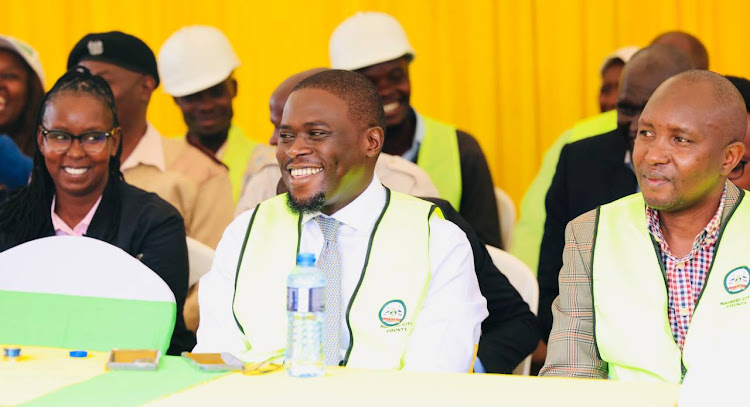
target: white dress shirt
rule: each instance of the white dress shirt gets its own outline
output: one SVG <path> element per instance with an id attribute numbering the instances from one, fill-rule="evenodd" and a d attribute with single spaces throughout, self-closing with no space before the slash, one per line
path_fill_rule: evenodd
<path id="1" fill-rule="evenodd" d="M 403 368 L 411 370 L 468 372 L 470 367 L 475 346 L 479 339 L 481 322 L 487 317 L 486 301 L 480 292 L 475 273 L 471 247 L 464 233 L 451 222 L 434 217 L 430 221 L 429 257 L 431 268 L 431 277 L 428 293 L 411 336 Z M 252 209 L 237 217 L 226 230 L 217 248 L 215 259 L 210 272 L 202 278 L 199 286 L 200 324 L 197 334 L 198 342 L 194 352 L 229 352 L 240 356 L 249 349 L 234 319 L 232 305 L 237 263 Z M 337 238 L 341 255 L 342 274 L 341 283 L 342 310 L 346 308 L 360 277 L 373 227 L 385 204 L 386 192 L 375 175 L 372 182 L 364 192 L 348 205 L 331 216 L 342 223 Z M 314 217 L 321 213 L 303 215 L 300 252 L 320 253 L 324 243 L 324 237 Z M 342 312 L 342 355 L 349 346 L 348 329 Z"/>

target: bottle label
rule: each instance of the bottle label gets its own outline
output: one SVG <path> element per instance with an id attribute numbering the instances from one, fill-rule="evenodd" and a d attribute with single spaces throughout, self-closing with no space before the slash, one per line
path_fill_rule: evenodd
<path id="1" fill-rule="evenodd" d="M 324 287 L 305 288 L 287 287 L 287 311 L 298 312 L 323 312 L 325 309 L 325 292 Z"/>

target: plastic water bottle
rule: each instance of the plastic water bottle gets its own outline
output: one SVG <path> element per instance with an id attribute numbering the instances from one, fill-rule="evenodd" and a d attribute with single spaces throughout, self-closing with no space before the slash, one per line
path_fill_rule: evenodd
<path id="1" fill-rule="evenodd" d="M 323 376 L 325 372 L 323 341 L 323 326 L 325 306 L 325 290 L 326 280 L 320 269 L 315 266 L 315 255 L 311 253 L 300 253 L 297 257 L 297 264 L 288 277 L 287 282 L 287 310 L 288 318 L 287 341 L 285 359 L 285 366 L 289 375 L 295 377 L 316 377 Z"/>

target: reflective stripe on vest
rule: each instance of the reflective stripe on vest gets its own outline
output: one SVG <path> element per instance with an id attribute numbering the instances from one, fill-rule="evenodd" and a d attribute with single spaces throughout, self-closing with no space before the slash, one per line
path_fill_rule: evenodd
<path id="1" fill-rule="evenodd" d="M 349 328 L 350 345 L 343 363 L 348 366 L 381 369 L 397 369 L 402 367 L 410 336 L 428 289 L 431 273 L 429 258 L 429 218 L 436 212 L 438 217 L 443 214 L 431 203 L 386 189 L 387 193 L 386 205 L 374 226 L 360 279 L 346 310 L 346 321 Z M 286 277 L 294 266 L 301 233 L 301 216 L 292 212 L 287 206 L 286 193 L 260 203 L 250 221 L 237 271 L 233 308 L 236 321 L 244 335 L 248 352 L 242 356 L 245 360 L 258 361 L 283 355 L 286 341 Z"/>
<path id="2" fill-rule="evenodd" d="M 569 139 L 565 142 L 569 144 L 571 143 L 615 130 L 617 127 L 617 110 L 611 110 L 583 120 L 576 123 L 574 127 L 569 130 Z"/>
<path id="3" fill-rule="evenodd" d="M 747 231 L 750 227 L 750 205 L 741 198 L 724 229 L 720 233 L 714 258 L 703 290 L 694 311 L 682 353 L 674 340 L 668 315 L 668 303 L 666 275 L 657 250 L 658 245 L 648 232 L 644 201 L 641 194 L 635 194 L 600 207 L 592 257 L 592 283 L 596 345 L 602 360 L 608 364 L 609 376 L 614 379 L 680 383 L 687 369 L 698 360 L 712 354 L 718 347 L 727 345 L 727 338 L 744 338 L 740 343 L 746 343 L 750 338 L 750 290 L 744 290 L 750 283 L 750 241 L 747 237 Z"/>
<path id="4" fill-rule="evenodd" d="M 420 145 L 417 161 L 418 166 L 425 170 L 438 190 L 440 197 L 450 202 L 455 209 L 459 212 L 462 192 L 461 166 L 456 129 L 455 127 L 439 122 L 424 116 L 420 116 L 425 126 L 425 136 Z"/>

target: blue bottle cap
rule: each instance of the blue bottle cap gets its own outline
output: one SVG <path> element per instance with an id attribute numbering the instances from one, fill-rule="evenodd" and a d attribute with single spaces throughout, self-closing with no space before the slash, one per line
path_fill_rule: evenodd
<path id="1" fill-rule="evenodd" d="M 86 358 L 88 354 L 87 355 L 87 351 L 83 350 L 74 350 L 69 352 L 69 356 L 73 358 Z"/>
<path id="2" fill-rule="evenodd" d="M 3 351 L 5 357 L 19 357 L 21 353 L 21 349 L 19 348 L 4 348 Z"/>
<path id="3" fill-rule="evenodd" d="M 297 256 L 297 265 L 302 266 L 314 266 L 315 264 L 315 254 L 311 253 L 299 253 Z"/>

